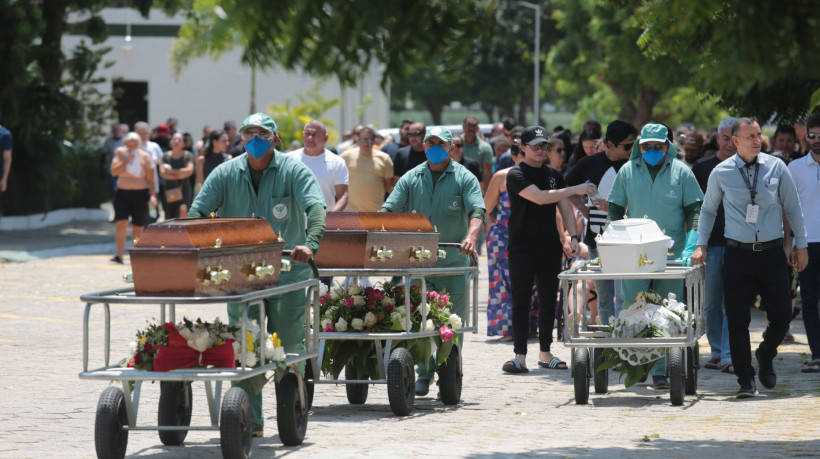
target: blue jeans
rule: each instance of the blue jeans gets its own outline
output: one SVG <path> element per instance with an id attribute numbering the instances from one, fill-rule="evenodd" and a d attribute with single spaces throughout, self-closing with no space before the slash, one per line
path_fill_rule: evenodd
<path id="1" fill-rule="evenodd" d="M 621 284 L 620 280 L 599 280 L 594 282 L 597 299 L 598 314 L 602 325 L 608 325 L 610 317 L 619 315 L 623 307 L 623 299 L 621 296 Z M 589 256 L 591 260 L 599 257 L 597 248 L 589 248 Z"/>
<path id="2" fill-rule="evenodd" d="M 805 269 L 799 273 L 803 320 L 810 349 L 812 360 L 820 359 L 820 314 L 818 311 L 818 304 L 820 300 L 820 243 L 809 243 L 808 248 L 809 262 Z"/>
<path id="3" fill-rule="evenodd" d="M 711 358 L 720 360 L 720 367 L 731 363 L 731 357 L 729 341 L 728 324 L 724 309 L 723 298 L 723 280 L 721 270 L 723 263 L 725 246 L 708 246 L 707 251 L 707 259 L 705 269 L 705 289 L 703 302 L 706 333 L 711 349 Z"/>

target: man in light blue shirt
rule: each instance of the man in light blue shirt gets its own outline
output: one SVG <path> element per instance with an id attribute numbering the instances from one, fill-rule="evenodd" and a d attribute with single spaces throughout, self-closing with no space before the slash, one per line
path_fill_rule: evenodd
<path id="1" fill-rule="evenodd" d="M 725 211 L 725 225 L 726 247 L 723 265 L 724 298 L 729 331 L 732 361 L 740 386 L 738 398 L 755 397 L 756 391 L 749 338 L 750 306 L 758 292 L 767 306 L 768 328 L 763 341 L 755 352 L 759 367 L 758 378 L 763 386 L 770 389 L 776 385 L 776 375 L 771 365 L 791 321 L 791 303 L 789 281 L 786 275 L 772 275 L 772 267 L 781 266 L 793 257 L 798 271 L 802 271 L 808 262 L 806 232 L 798 195 L 789 170 L 781 160 L 760 152 L 762 136 L 758 123 L 749 118 L 739 118 L 732 124 L 732 140 L 738 152 L 715 167 L 710 175 L 699 221 L 697 247 L 692 257 L 692 265 L 706 261 L 707 242 L 714 224 L 718 206 L 722 203 Z M 784 230 L 783 214 L 787 217 L 795 236 L 796 252 L 792 252 L 791 244 L 783 244 Z"/>

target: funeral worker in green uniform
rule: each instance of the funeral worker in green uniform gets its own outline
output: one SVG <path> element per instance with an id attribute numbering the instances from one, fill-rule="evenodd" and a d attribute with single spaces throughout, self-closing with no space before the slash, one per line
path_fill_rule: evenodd
<path id="1" fill-rule="evenodd" d="M 320 187 L 313 174 L 307 166 L 275 150 L 274 146 L 279 142 L 278 130 L 273 119 L 261 112 L 246 117 L 239 131 L 247 152 L 215 168 L 204 183 L 189 212 L 187 217 L 203 217 L 215 212 L 217 217 L 264 217 L 274 231 L 285 243 L 285 249 L 292 251 L 291 259 L 295 261 L 290 272 L 280 272 L 279 284 L 283 285 L 309 279 L 313 274 L 307 262 L 315 256 L 325 229 L 324 201 Z M 304 307 L 305 303 L 305 290 L 298 290 L 277 297 L 264 299 L 268 333 L 277 332 L 287 353 L 305 353 Z M 254 436 L 262 436 L 263 424 L 261 393 L 252 394 L 247 386 L 243 386 L 249 394 L 253 414 Z M 241 321 L 242 304 L 228 304 L 228 314 L 232 324 Z M 257 305 L 249 309 L 248 318 L 258 318 Z"/>
<path id="2" fill-rule="evenodd" d="M 609 203 L 608 220 L 613 221 L 628 218 L 650 218 L 673 240 L 670 258 L 680 260 L 688 267 L 696 246 L 699 211 L 704 196 L 694 175 L 686 164 L 678 160 L 676 150 L 669 139 L 667 127 L 661 124 L 647 124 L 642 128 L 640 140 L 634 144 L 629 161 L 619 170 L 607 199 Z M 665 299 L 673 292 L 679 301 L 683 301 L 683 279 L 630 279 L 621 281 L 624 309 L 634 304 L 638 292 L 653 290 Z M 669 389 L 669 383 L 665 375 L 665 359 L 661 358 L 650 371 L 655 389 Z"/>
<path id="3" fill-rule="evenodd" d="M 422 212 L 440 233 L 440 242 L 459 243 L 461 249 L 447 249 L 446 257 L 437 259 L 436 267 L 464 267 L 469 265 L 469 254 L 474 252 L 477 239 L 482 231 L 485 209 L 479 182 L 470 171 L 450 158 L 449 153 L 453 147 L 452 134 L 447 128 L 431 127 L 426 130 L 423 145 L 427 161 L 410 170 L 400 178 L 381 210 L 391 212 Z M 447 291 L 453 304 L 452 311 L 464 320 L 467 313 L 467 301 L 468 275 L 426 277 L 427 290 Z M 416 386 L 416 394 L 422 396 L 427 394 L 436 369 L 435 359 L 426 364 L 422 363 L 416 368 L 419 376 Z"/>

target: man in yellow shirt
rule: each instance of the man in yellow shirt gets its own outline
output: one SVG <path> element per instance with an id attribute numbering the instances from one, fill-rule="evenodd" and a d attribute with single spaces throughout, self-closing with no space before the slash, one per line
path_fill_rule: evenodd
<path id="1" fill-rule="evenodd" d="M 393 163 L 388 154 L 384 153 L 373 148 L 375 136 L 374 129 L 365 126 L 360 132 L 357 140 L 358 148 L 346 151 L 340 155 L 345 161 L 349 171 L 349 191 L 348 204 L 345 210 L 349 211 L 370 212 L 378 212 L 384 202 L 385 193 L 391 193 L 393 186 L 392 179 L 394 174 Z"/>

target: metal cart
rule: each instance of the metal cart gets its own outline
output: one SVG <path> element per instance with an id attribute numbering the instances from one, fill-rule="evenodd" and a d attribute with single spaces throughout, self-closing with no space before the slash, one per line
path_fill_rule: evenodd
<path id="1" fill-rule="evenodd" d="M 312 374 L 318 376 L 312 383 L 321 384 L 345 384 L 348 401 L 352 404 L 365 404 L 370 384 L 387 384 L 390 407 L 394 414 L 401 416 L 409 415 L 413 408 L 415 397 L 415 371 L 413 359 L 408 350 L 401 347 L 393 348 L 393 341 L 413 339 L 431 339 L 439 334 L 438 330 L 424 330 L 427 314 L 423 314 L 421 325 L 423 330 L 416 332 L 376 333 L 322 332 L 314 333 L 313 337 L 319 340 L 319 352 L 318 361 L 313 362 Z M 394 269 L 319 269 L 320 276 L 376 276 L 381 277 L 402 276 L 406 287 L 419 280 L 422 298 L 426 299 L 427 291 L 425 277 L 470 274 L 471 288 L 467 288 L 467 303 L 472 305 L 472 310 L 468 310 L 462 327 L 454 331 L 460 333 L 477 332 L 478 314 L 478 280 L 479 272 L 476 259 L 473 254 L 469 267 Z M 357 372 L 349 364 L 345 369 L 345 379 L 322 379 L 318 377 L 324 355 L 326 340 L 374 340 L 378 371 L 378 379 L 356 379 Z M 461 398 L 462 377 L 461 351 L 457 344 L 452 347 L 446 362 L 439 367 L 439 388 L 442 402 L 446 405 L 456 405 Z M 459 248 L 459 243 L 440 243 L 439 248 Z M 320 330 L 320 318 L 317 313 L 314 317 L 313 330 Z M 405 296 L 405 305 L 410 311 L 410 294 Z M 409 330 L 409 313 L 406 319 Z"/>
<path id="2" fill-rule="evenodd" d="M 565 321 L 563 330 L 564 344 L 572 349 L 571 376 L 574 380 L 575 398 L 577 404 L 587 404 L 589 397 L 589 381 L 593 378 L 595 393 L 606 393 L 608 389 L 608 369 L 595 371 L 603 361 L 602 354 L 605 348 L 619 347 L 638 348 L 666 348 L 666 371 L 670 384 L 670 396 L 673 406 L 683 405 L 684 395 L 695 395 L 697 390 L 697 374 L 699 366 L 699 351 L 697 341 L 704 333 L 703 324 L 704 266 L 685 267 L 678 261 L 669 261 L 664 272 L 644 273 L 603 274 L 599 264 L 588 261 L 560 274 L 564 317 L 569 318 L 571 312 L 581 310 L 580 317 Z M 590 323 L 586 307 L 576 308 L 577 297 L 572 289 L 582 289 L 582 297 L 586 299 L 586 280 L 621 280 L 626 279 L 683 279 L 686 296 L 686 309 L 693 321 L 687 321 L 685 336 L 662 338 L 613 338 L 606 325 L 598 325 Z"/>
<path id="3" fill-rule="evenodd" d="M 279 363 L 275 362 L 253 368 L 246 367 L 244 362 L 237 368 L 188 368 L 166 372 L 144 371 L 112 365 L 110 359 L 110 305 L 125 304 L 160 304 L 160 323 L 176 322 L 175 306 L 181 304 L 244 303 L 241 348 L 246 349 L 246 323 L 249 305 L 258 305 L 262 343 L 267 337 L 263 299 L 302 289 L 308 289 L 305 305 L 305 329 L 308 336 L 311 301 L 316 306 L 314 315 L 318 314 L 319 279 L 311 279 L 240 295 L 205 297 L 159 297 L 135 296 L 133 288 L 112 289 L 83 295 L 80 299 L 86 303 L 83 319 L 83 371 L 78 375 L 82 379 L 121 381 L 122 389 L 113 385 L 102 392 L 97 408 L 95 426 L 95 444 L 98 457 L 125 457 L 129 431 L 157 430 L 163 445 L 181 445 L 190 430 L 219 430 L 223 456 L 227 458 L 245 458 L 250 456 L 252 444 L 252 424 L 250 404 L 246 393 L 241 387 L 230 387 L 222 399 L 222 382 L 244 380 L 274 370 Z M 307 352 L 300 354 L 288 354 L 284 363 L 290 370 L 276 386 L 278 432 L 283 443 L 288 446 L 301 444 L 305 435 L 308 419 L 308 399 L 307 388 L 296 364 L 317 357 L 318 336 L 314 336 L 306 342 Z M 89 370 L 89 314 L 94 304 L 102 304 L 105 313 L 104 366 Z M 142 381 L 161 381 L 157 426 L 136 425 Z M 192 399 L 191 384 L 194 380 L 204 382 L 211 424 L 206 426 L 191 426 Z M 264 346 L 258 346 L 259 362 L 263 362 Z"/>

